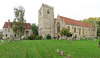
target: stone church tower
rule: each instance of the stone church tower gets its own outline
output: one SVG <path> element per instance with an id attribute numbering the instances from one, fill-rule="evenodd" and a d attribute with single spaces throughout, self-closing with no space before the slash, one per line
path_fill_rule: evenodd
<path id="1" fill-rule="evenodd" d="M 54 8 L 45 4 L 42 4 L 42 5 L 39 11 L 38 12 L 38 23 L 39 29 L 38 27 L 39 35 L 42 35 L 44 39 L 45 37 L 46 39 L 46 35 L 48 35 L 48 34 L 52 36 L 50 37 L 54 37 Z"/>

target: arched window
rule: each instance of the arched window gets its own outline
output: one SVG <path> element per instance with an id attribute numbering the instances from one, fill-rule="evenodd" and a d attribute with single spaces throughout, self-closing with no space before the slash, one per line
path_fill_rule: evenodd
<path id="1" fill-rule="evenodd" d="M 74 27 L 74 31 L 76 34 L 76 27 Z"/>
<path id="2" fill-rule="evenodd" d="M 60 31 L 60 23 L 58 21 L 57 26 L 57 33 L 61 32 Z"/>
<path id="3" fill-rule="evenodd" d="M 47 14 L 50 14 L 49 8 L 47 11 Z"/>
<path id="4" fill-rule="evenodd" d="M 79 28 L 79 35 L 81 35 L 81 28 Z"/>

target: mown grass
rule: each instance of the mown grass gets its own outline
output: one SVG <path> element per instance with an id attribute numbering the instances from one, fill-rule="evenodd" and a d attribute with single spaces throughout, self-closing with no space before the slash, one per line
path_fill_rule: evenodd
<path id="1" fill-rule="evenodd" d="M 98 48 L 98 42 L 100 41 L 95 42 L 92 40 L 84 40 L 76 41 L 78 40 L 73 40 L 72 43 L 69 43 L 68 40 L 25 40 L 21 41 L 14 41 L 9 43 L 8 44 L 6 40 L 5 43 L 0 45 L 0 58 L 66 58 L 66 54 L 70 54 L 72 57 L 73 58 L 100 58 L 100 48 Z M 63 51 L 64 51 L 64 56 L 59 56 L 59 54 L 55 51 L 58 49 L 59 49 Z"/>

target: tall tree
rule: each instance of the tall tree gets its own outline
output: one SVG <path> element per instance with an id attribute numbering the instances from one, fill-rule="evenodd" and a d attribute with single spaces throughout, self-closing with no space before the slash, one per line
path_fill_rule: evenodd
<path id="1" fill-rule="evenodd" d="M 23 36 L 25 31 L 24 23 L 25 23 L 24 17 L 25 9 L 21 6 L 17 8 L 14 8 L 15 17 L 13 23 L 13 31 L 18 37 L 19 38 Z"/>
<path id="2" fill-rule="evenodd" d="M 4 34 L 0 34 L 0 39 L 2 39 L 3 35 Z"/>
<path id="3" fill-rule="evenodd" d="M 68 28 L 62 28 L 61 32 L 60 30 L 60 35 L 63 36 L 68 36 L 72 33 L 70 33 Z"/>
<path id="4" fill-rule="evenodd" d="M 36 37 L 38 34 L 38 26 L 35 25 L 37 24 L 32 24 L 31 27 L 33 33 Z"/>

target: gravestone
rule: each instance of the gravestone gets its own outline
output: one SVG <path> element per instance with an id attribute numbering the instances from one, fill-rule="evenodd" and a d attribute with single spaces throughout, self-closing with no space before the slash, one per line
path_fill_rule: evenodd
<path id="1" fill-rule="evenodd" d="M 92 40 L 95 42 L 98 40 L 94 39 Z"/>
<path id="2" fill-rule="evenodd" d="M 57 53 L 60 53 L 60 51 L 61 50 L 57 49 Z"/>
<path id="3" fill-rule="evenodd" d="M 8 44 L 10 41 L 11 40 L 8 40 Z"/>
<path id="4" fill-rule="evenodd" d="M 64 52 L 62 50 L 60 53 L 60 56 L 64 56 Z"/>
<path id="5" fill-rule="evenodd" d="M 80 40 L 80 38 L 77 39 Z"/>
<path id="6" fill-rule="evenodd" d="M 72 43 L 72 41 L 73 40 L 69 39 L 69 43 Z"/>
<path id="7" fill-rule="evenodd" d="M 68 54 L 67 53 L 66 58 L 70 58 L 72 57 Z"/>
<path id="8" fill-rule="evenodd" d="M 3 39 L 2 41 L 1 39 L 1 43 L 4 43 Z"/>
<path id="9" fill-rule="evenodd" d="M 59 38 L 59 40 L 62 40 L 62 38 Z"/>
<path id="10" fill-rule="evenodd" d="M 1 46 L 1 42 L 0 44 Z"/>
<path id="11" fill-rule="evenodd" d="M 57 41 L 57 38 L 56 39 Z"/>

